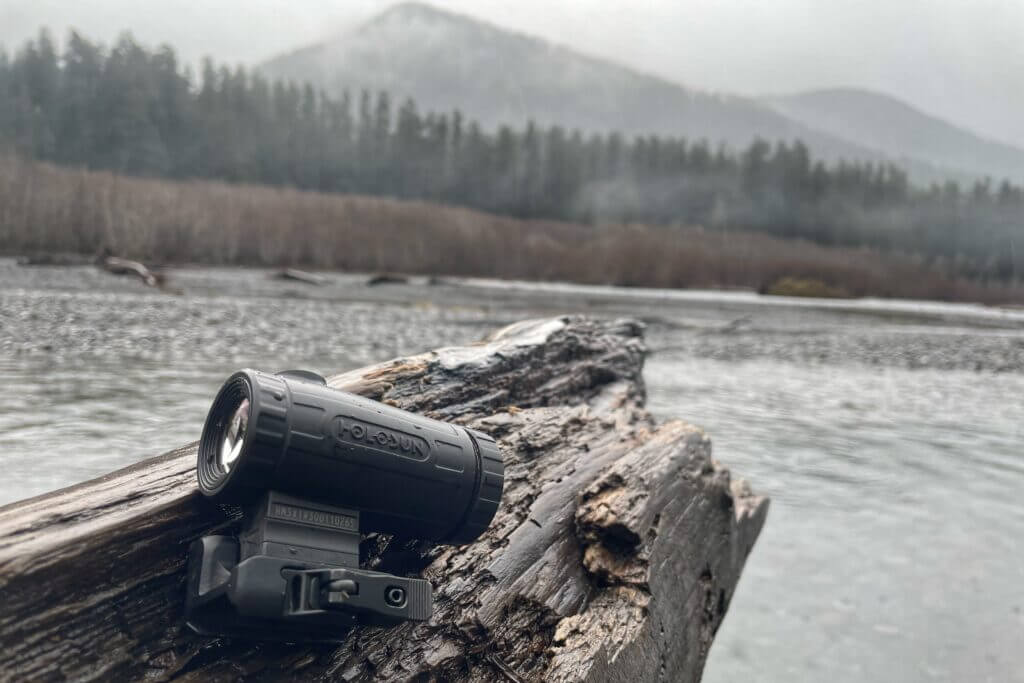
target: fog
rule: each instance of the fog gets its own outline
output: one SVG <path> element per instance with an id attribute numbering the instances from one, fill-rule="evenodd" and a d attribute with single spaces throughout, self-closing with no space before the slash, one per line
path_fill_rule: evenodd
<path id="1" fill-rule="evenodd" d="M 1024 70 L 1024 4 L 1006 0 L 902 0 L 896 3 L 879 0 L 840 0 L 824 3 L 807 0 L 777 0 L 769 4 L 741 0 L 650 0 L 644 3 L 567 0 L 556 5 L 542 0 L 436 0 L 436 6 L 465 13 L 601 56 L 698 88 L 751 95 L 783 93 L 821 87 L 854 86 L 893 94 L 926 111 L 998 140 L 1024 146 L 1024 90 L 1020 75 Z M 208 54 L 222 60 L 251 63 L 349 29 L 394 3 L 376 0 L 304 0 L 301 4 L 279 0 L 247 0 L 137 2 L 133 0 L 1 0 L 0 5 L 0 39 L 10 50 L 45 24 L 62 37 L 71 26 L 109 43 L 124 28 L 146 43 L 169 42 L 189 62 Z"/>

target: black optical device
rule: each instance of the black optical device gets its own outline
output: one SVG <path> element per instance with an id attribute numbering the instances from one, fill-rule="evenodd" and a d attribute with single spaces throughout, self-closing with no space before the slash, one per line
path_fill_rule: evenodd
<path id="1" fill-rule="evenodd" d="M 360 533 L 376 532 L 449 544 L 473 542 L 489 525 L 499 504 L 503 487 L 503 459 L 493 439 L 479 432 L 421 416 L 326 386 L 324 378 L 301 370 L 272 374 L 246 369 L 230 376 L 216 397 L 207 417 L 198 449 L 197 476 L 201 493 L 219 503 L 237 504 L 243 507 L 242 529 L 237 536 L 207 536 L 194 541 L 189 552 L 186 621 L 198 633 L 300 641 L 338 641 L 350 625 L 358 623 L 386 624 L 430 618 L 433 595 L 429 581 L 360 568 Z"/>

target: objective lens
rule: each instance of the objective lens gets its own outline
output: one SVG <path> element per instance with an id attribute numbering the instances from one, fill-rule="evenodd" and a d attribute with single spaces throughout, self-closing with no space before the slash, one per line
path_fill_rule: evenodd
<path id="1" fill-rule="evenodd" d="M 245 436 L 250 414 L 250 400 L 246 397 L 240 403 L 230 418 L 224 431 L 224 437 L 219 452 L 219 464 L 225 472 L 229 471 L 240 455 Z"/>
<path id="2" fill-rule="evenodd" d="M 245 469 L 243 462 L 246 458 L 247 443 L 255 434 L 247 436 L 250 420 L 258 420 L 259 402 L 253 398 L 250 382 L 245 376 L 239 375 L 233 377 L 224 385 L 212 404 L 204 426 L 198 449 L 197 470 L 200 489 L 208 495 L 223 488 L 233 476 Z"/>

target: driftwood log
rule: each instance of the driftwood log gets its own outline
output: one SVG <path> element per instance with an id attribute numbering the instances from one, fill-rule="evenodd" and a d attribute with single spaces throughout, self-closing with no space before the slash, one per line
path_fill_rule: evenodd
<path id="1" fill-rule="evenodd" d="M 324 276 L 306 271 L 292 268 L 287 268 L 277 272 L 274 277 L 277 279 L 300 282 L 306 284 L 320 286 L 327 284 L 328 280 Z"/>
<path id="2" fill-rule="evenodd" d="M 194 475 L 195 444 L 76 486 L 0 508 L 0 680 L 156 680 L 329 680 L 686 681 L 699 679 L 710 646 L 769 507 L 711 458 L 709 438 L 700 430 L 680 421 L 656 424 L 645 410 L 641 370 L 645 351 L 638 323 L 565 318 L 516 324 L 475 345 L 439 350 L 337 375 L 330 385 L 490 432 L 502 444 L 507 464 L 504 500 L 490 529 L 475 543 L 461 547 L 430 547 L 411 540 L 367 536 L 363 548 L 373 567 L 420 570 L 435 586 L 435 612 L 430 622 L 353 630 L 342 645 L 293 645 L 198 637 L 183 626 L 184 564 L 188 544 L 199 535 L 237 525 L 238 511 L 209 504 L 197 494 Z"/>
<path id="3" fill-rule="evenodd" d="M 162 284 L 162 280 L 160 276 L 155 273 L 142 263 L 135 261 L 118 257 L 109 256 L 105 258 L 100 262 L 100 266 L 106 271 L 115 275 L 128 275 L 136 277 L 142 282 L 148 286 L 153 287 L 157 287 Z"/>
<path id="4" fill-rule="evenodd" d="M 390 273 L 377 273 L 369 277 L 366 282 L 366 286 L 374 286 L 390 284 L 406 284 L 409 282 L 409 278 L 405 275 Z"/>

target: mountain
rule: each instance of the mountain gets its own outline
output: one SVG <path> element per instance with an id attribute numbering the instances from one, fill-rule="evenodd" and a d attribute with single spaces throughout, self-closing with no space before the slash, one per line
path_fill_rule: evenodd
<path id="1" fill-rule="evenodd" d="M 262 65 L 261 70 L 269 76 L 316 83 L 332 91 L 386 90 L 399 97 L 410 96 L 426 110 L 450 110 L 456 107 L 489 128 L 504 123 L 519 125 L 531 119 L 540 123 L 557 123 L 586 130 L 683 135 L 743 146 L 756 134 L 773 139 L 805 138 L 840 153 L 864 152 L 832 136 L 811 131 L 752 98 L 710 94 L 694 90 L 556 45 L 424 4 L 408 3 L 395 6 L 348 34 L 280 56 Z"/>
<path id="2" fill-rule="evenodd" d="M 861 145 L 883 151 L 894 157 L 921 160 L 940 166 L 959 169 L 981 175 L 989 174 L 998 177 L 1024 178 L 1024 150 L 1010 145 L 987 140 L 969 131 L 927 114 L 896 98 L 866 90 L 837 88 L 811 91 L 788 96 L 765 98 L 764 102 L 780 114 L 809 127 Z"/>
<path id="3" fill-rule="evenodd" d="M 267 76 L 314 83 L 330 91 L 386 90 L 399 98 L 412 97 L 422 109 L 447 111 L 456 108 L 490 128 L 502 124 L 521 125 L 529 120 L 598 132 L 619 131 L 629 134 L 660 134 L 700 138 L 740 149 L 757 136 L 770 140 L 802 139 L 820 159 L 898 160 L 920 182 L 953 176 L 963 180 L 962 170 L 1000 174 L 1013 169 L 1013 161 L 990 168 L 983 163 L 947 166 L 943 155 L 917 157 L 896 146 L 881 144 L 870 135 L 848 136 L 821 124 L 820 118 L 807 114 L 805 119 L 786 113 L 786 98 L 767 100 L 703 92 L 462 15 L 418 3 L 405 3 L 393 7 L 344 35 L 272 59 L 259 67 Z M 1018 165 L 1014 178 L 1024 178 L 1024 164 Z"/>

